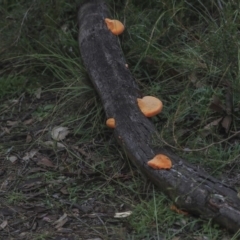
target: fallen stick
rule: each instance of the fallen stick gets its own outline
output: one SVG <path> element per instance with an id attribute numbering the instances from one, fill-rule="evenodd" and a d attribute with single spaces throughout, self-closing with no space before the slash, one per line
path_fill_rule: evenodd
<path id="1" fill-rule="evenodd" d="M 83 61 L 91 80 L 102 101 L 107 118 L 114 118 L 116 122 L 116 126 L 113 131 L 115 136 L 119 143 L 126 151 L 129 157 L 135 166 L 167 195 L 175 204 L 179 208 L 205 219 L 210 219 L 231 231 L 236 232 L 240 229 L 240 200 L 237 195 L 237 191 L 211 176 L 199 168 L 188 163 L 166 148 L 159 148 L 153 145 L 154 139 L 157 138 L 157 132 L 151 121 L 143 115 L 138 106 L 137 99 L 142 97 L 141 93 L 128 68 L 117 37 L 109 31 L 104 20 L 111 17 L 107 6 L 103 0 L 90 0 L 81 6 L 78 14 L 79 32 L 79 38 L 78 38 L 80 50 Z M 155 170 L 149 167 L 146 163 L 151 159 L 158 154 L 163 154 L 168 156 L 174 164 L 170 170 Z"/>

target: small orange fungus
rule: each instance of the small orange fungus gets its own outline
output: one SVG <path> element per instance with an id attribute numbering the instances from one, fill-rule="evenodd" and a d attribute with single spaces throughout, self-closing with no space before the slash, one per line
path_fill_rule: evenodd
<path id="1" fill-rule="evenodd" d="M 152 117 L 158 114 L 162 111 L 163 105 L 161 101 L 157 98 L 152 96 L 146 96 L 141 99 L 139 98 L 137 99 L 138 105 L 143 114 L 147 117 Z"/>
<path id="2" fill-rule="evenodd" d="M 116 127 L 116 123 L 114 118 L 110 118 L 106 121 L 106 125 L 110 128 L 115 128 Z"/>
<path id="3" fill-rule="evenodd" d="M 108 29 L 115 35 L 120 35 L 124 30 L 124 25 L 118 20 L 112 20 L 108 18 L 105 18 L 105 22 L 106 24 Z"/>
<path id="4" fill-rule="evenodd" d="M 175 205 L 171 205 L 170 208 L 173 212 L 174 211 L 179 214 L 188 215 L 188 212 L 178 209 Z"/>
<path id="5" fill-rule="evenodd" d="M 170 169 L 172 167 L 172 163 L 171 161 L 167 156 L 162 154 L 159 154 L 157 155 L 151 160 L 147 162 L 148 166 L 149 166 L 154 169 Z"/>

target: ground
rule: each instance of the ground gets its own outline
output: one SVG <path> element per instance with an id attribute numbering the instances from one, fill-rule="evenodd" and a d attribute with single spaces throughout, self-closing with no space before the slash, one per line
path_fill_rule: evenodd
<path id="1" fill-rule="evenodd" d="M 113 136 L 112 131 L 105 126 L 106 118 L 99 98 L 90 82 L 86 71 L 82 63 L 77 40 L 77 10 L 82 1 L 27 1 L 2 1 L 0 8 L 1 19 L 0 24 L 1 33 L 0 44 L 0 125 L 0 233 L 1 239 L 66 239 L 169 239 L 173 240 L 188 239 L 238 239 L 240 232 L 234 234 L 213 224 L 210 219 L 205 220 L 173 211 L 172 202 L 147 180 L 131 163 L 123 149 L 119 147 Z M 187 1 L 151 1 L 144 3 L 137 1 L 114 1 L 109 0 L 108 4 L 112 15 L 124 23 L 127 29 L 119 39 L 130 70 L 145 95 L 152 95 L 161 99 L 164 104 L 163 113 L 152 119 L 162 138 L 163 143 L 190 162 L 203 168 L 214 176 L 236 188 L 240 188 L 239 160 L 240 152 L 239 141 L 240 127 L 239 123 L 240 113 L 239 25 L 240 19 L 238 2 L 209 1 L 205 3 L 199 0 Z"/>

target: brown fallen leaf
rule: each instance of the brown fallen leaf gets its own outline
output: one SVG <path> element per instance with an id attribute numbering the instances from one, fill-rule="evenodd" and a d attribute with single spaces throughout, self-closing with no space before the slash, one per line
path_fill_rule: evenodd
<path id="1" fill-rule="evenodd" d="M 32 140 L 32 138 L 30 134 L 27 134 L 26 141 L 26 143 L 30 143 Z"/>
<path id="2" fill-rule="evenodd" d="M 3 229 L 8 225 L 8 221 L 6 220 L 5 220 L 0 224 L 0 228 Z"/>
<path id="3" fill-rule="evenodd" d="M 8 157 L 8 159 L 11 163 L 15 163 L 18 159 L 18 157 L 14 155 L 12 155 Z"/>
<path id="4" fill-rule="evenodd" d="M 54 168 L 54 165 L 53 164 L 48 158 L 44 157 L 40 159 L 37 163 L 37 165 L 41 165 Z"/>
<path id="5" fill-rule="evenodd" d="M 35 91 L 34 95 L 35 95 L 37 99 L 40 99 L 41 97 L 42 90 L 43 89 L 39 88 Z"/>
<path id="6" fill-rule="evenodd" d="M 38 150 L 34 149 L 33 149 L 29 152 L 25 153 L 24 157 L 22 159 L 25 161 L 27 161 L 34 157 L 38 152 Z"/>
<path id="7" fill-rule="evenodd" d="M 188 76 L 188 78 L 194 85 L 196 83 L 198 79 L 196 75 L 196 72 L 195 71 L 191 72 Z"/>
<path id="8" fill-rule="evenodd" d="M 7 121 L 6 125 L 7 123 L 7 127 L 8 126 L 12 127 L 17 125 L 18 123 L 18 121 Z"/>
<path id="9" fill-rule="evenodd" d="M 5 182 L 4 180 L 0 186 L 0 190 L 5 191 L 6 190 L 9 183 L 8 179 L 7 181 L 6 179 Z"/>
<path id="10" fill-rule="evenodd" d="M 67 195 L 69 194 L 68 189 L 67 190 L 66 186 L 65 186 L 60 189 L 60 190 L 62 194 Z"/>
<path id="11" fill-rule="evenodd" d="M 211 102 L 209 106 L 209 108 L 217 112 L 220 112 L 221 113 L 225 111 L 225 107 L 222 103 L 219 97 L 215 95 L 213 95 L 212 98 Z"/>
<path id="12" fill-rule="evenodd" d="M 128 211 L 124 212 L 121 212 L 115 213 L 114 218 L 125 218 L 131 215 L 132 213 L 132 211 Z"/>
<path id="13" fill-rule="evenodd" d="M 58 220 L 53 223 L 53 226 L 54 224 L 56 229 L 63 227 L 63 226 L 68 220 L 68 216 L 65 212 Z"/>
<path id="14" fill-rule="evenodd" d="M 32 118 L 27 120 L 26 120 L 22 123 L 25 125 L 29 125 L 33 123 L 33 119 Z"/>
<path id="15" fill-rule="evenodd" d="M 222 127 L 224 128 L 226 133 L 228 133 L 232 122 L 232 116 L 228 115 L 224 117 L 221 123 Z"/>
<path id="16" fill-rule="evenodd" d="M 223 117 L 219 118 L 211 122 L 204 127 L 204 129 L 210 129 L 214 126 L 220 125 L 219 124 L 222 119 L 222 118 Z"/>
<path id="17" fill-rule="evenodd" d="M 44 144 L 48 147 L 54 147 L 55 145 L 56 144 L 52 141 L 45 141 Z M 56 146 L 58 147 L 56 148 L 65 148 L 65 146 L 61 143 L 57 142 Z"/>
<path id="18" fill-rule="evenodd" d="M 222 119 L 222 117 L 217 119 L 216 119 L 205 126 L 204 127 L 202 132 L 201 133 L 202 136 L 205 137 L 207 137 L 210 133 L 211 135 L 211 131 L 213 127 L 218 126 Z"/>
<path id="19" fill-rule="evenodd" d="M 54 140 L 59 141 L 63 140 L 68 135 L 69 131 L 67 127 L 56 126 L 58 127 L 54 127 L 51 132 L 51 135 Z"/>

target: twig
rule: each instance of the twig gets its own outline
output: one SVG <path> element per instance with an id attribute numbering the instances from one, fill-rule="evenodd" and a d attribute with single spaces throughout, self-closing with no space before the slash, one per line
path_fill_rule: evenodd
<path id="1" fill-rule="evenodd" d="M 205 150 L 209 148 L 214 145 L 220 144 L 227 141 L 231 139 L 237 135 L 240 134 L 240 131 L 235 132 L 233 135 L 232 135 L 229 137 L 222 140 L 218 142 L 211 143 L 211 144 L 205 147 L 197 149 L 191 149 L 185 150 L 181 148 L 178 148 L 168 143 L 163 139 L 162 134 L 161 136 L 161 140 L 168 146 L 176 150 L 182 150 L 186 152 L 195 152 Z"/>

